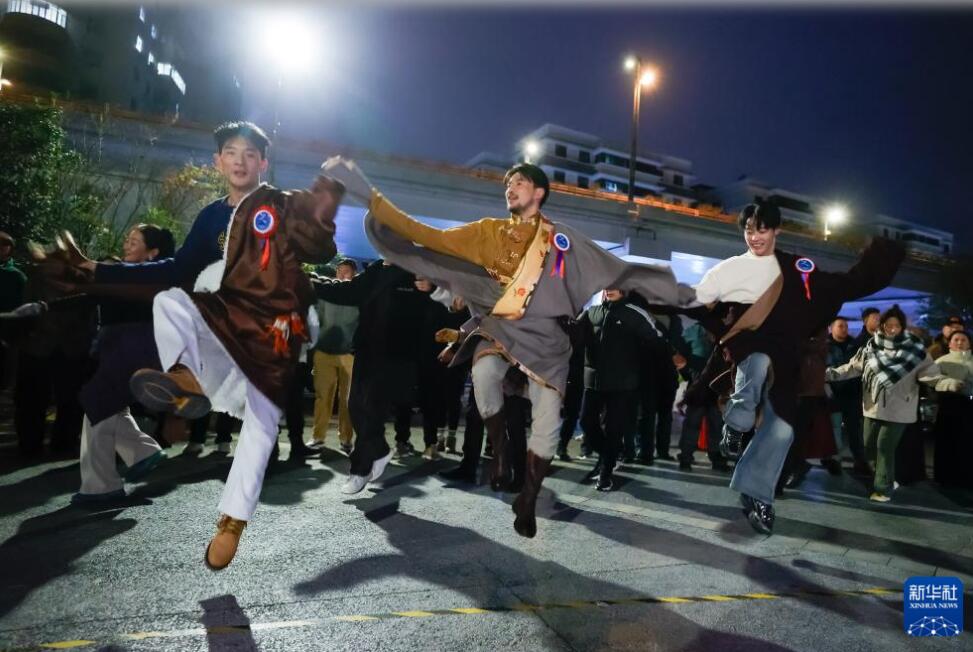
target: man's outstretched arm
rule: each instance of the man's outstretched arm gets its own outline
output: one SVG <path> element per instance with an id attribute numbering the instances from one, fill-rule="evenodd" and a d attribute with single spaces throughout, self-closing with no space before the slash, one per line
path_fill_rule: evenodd
<path id="1" fill-rule="evenodd" d="M 481 222 L 476 222 L 443 230 L 428 226 L 414 219 L 397 207 L 375 188 L 354 162 L 335 157 L 326 162 L 322 168 L 324 173 L 338 180 L 346 187 L 348 194 L 368 207 L 369 212 L 381 223 L 412 242 L 442 254 L 450 255 L 483 266 L 487 266 L 481 254 L 483 231 Z"/>

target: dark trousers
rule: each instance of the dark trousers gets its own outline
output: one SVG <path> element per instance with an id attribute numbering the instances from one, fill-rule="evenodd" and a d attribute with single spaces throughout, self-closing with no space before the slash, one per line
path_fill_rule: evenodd
<path id="1" fill-rule="evenodd" d="M 639 440 L 639 457 L 648 460 L 654 459 L 653 450 L 658 457 L 668 456 L 669 452 L 673 421 L 672 408 L 677 388 L 668 383 L 663 385 L 652 384 L 640 389 L 639 404 L 640 413 L 638 419 L 637 429 Z M 625 455 L 631 457 L 635 455 L 633 434 L 628 434 L 625 444 Z M 631 433 L 636 432 L 633 427 Z"/>
<path id="2" fill-rule="evenodd" d="M 521 396 L 506 396 L 504 400 L 504 411 L 507 436 L 507 454 L 515 483 L 525 477 L 526 469 L 527 439 L 527 428 L 531 418 L 531 401 Z"/>
<path id="3" fill-rule="evenodd" d="M 638 392 L 634 390 L 614 391 L 589 390 L 585 392 L 581 415 L 581 424 L 589 443 L 599 454 L 600 460 L 603 465 L 613 466 L 623 445 L 623 438 L 625 433 L 634 431 L 636 425 L 638 405 Z"/>
<path id="4" fill-rule="evenodd" d="M 285 408 L 285 421 L 289 439 L 292 444 L 303 444 L 303 434 L 305 422 L 305 390 L 313 390 L 311 367 L 307 362 L 299 362 L 296 367 L 294 375 L 287 393 L 287 404 Z"/>
<path id="5" fill-rule="evenodd" d="M 35 356 L 22 352 L 18 356 L 18 371 L 14 392 L 14 419 L 19 449 L 23 454 L 36 454 L 42 450 L 45 431 L 47 409 L 53 399 L 56 409 L 56 417 L 51 435 L 51 447 L 68 453 L 79 446 L 83 412 L 78 398 L 79 392 L 87 377 L 88 358 L 70 358 L 59 352 L 51 356 Z"/>
<path id="6" fill-rule="evenodd" d="M 837 394 L 835 398 L 841 417 L 841 426 L 844 439 L 847 443 L 856 464 L 866 464 L 866 459 L 864 447 L 863 432 L 862 397 L 860 392 Z"/>
<path id="7" fill-rule="evenodd" d="M 698 439 L 703 420 L 706 420 L 708 429 L 707 444 L 707 453 L 711 462 L 716 463 L 723 461 L 723 457 L 720 453 L 718 447 L 723 426 L 722 415 L 718 406 L 715 402 L 708 405 L 695 405 L 687 406 L 679 443 L 680 453 L 679 458 L 684 461 L 692 461 L 698 446 Z"/>
<path id="8" fill-rule="evenodd" d="M 228 443 L 232 441 L 231 433 L 234 427 L 240 428 L 240 421 L 224 413 L 215 413 L 215 417 L 213 427 L 215 434 L 215 444 Z M 193 420 L 190 425 L 190 442 L 202 444 L 206 442 L 206 437 L 210 427 L 211 419 L 214 413 L 211 413 L 203 417 Z"/>
<path id="9" fill-rule="evenodd" d="M 383 457 L 390 451 L 385 436 L 385 423 L 393 407 L 396 407 L 397 440 L 401 434 L 400 429 L 404 412 L 403 406 L 407 406 L 411 415 L 416 375 L 415 363 L 407 360 L 372 360 L 367 355 L 357 354 L 354 362 L 349 401 L 350 416 L 356 435 L 354 448 L 351 454 L 351 474 L 365 476 L 369 475 L 374 461 Z M 406 426 L 406 442 L 408 430 Z"/>
<path id="10" fill-rule="evenodd" d="M 562 407 L 562 426 L 560 432 L 559 441 L 562 448 L 567 446 L 573 436 L 580 417 L 584 392 L 583 377 L 579 376 L 575 378 L 569 378 Z"/>
<path id="11" fill-rule="evenodd" d="M 463 454 L 461 465 L 470 469 L 477 469 L 483 446 L 484 432 L 484 425 L 476 403 L 474 391 L 471 387 L 466 415 L 465 427 L 462 450 Z"/>
<path id="12" fill-rule="evenodd" d="M 446 369 L 446 375 L 444 392 L 445 412 L 445 424 L 452 433 L 458 429 L 459 422 L 463 411 L 462 398 L 470 371 L 470 363 Z"/>
<path id="13" fill-rule="evenodd" d="M 423 361 L 420 365 L 418 381 L 419 405 L 422 412 L 423 440 L 426 447 L 437 444 L 438 428 L 446 424 L 446 409 L 445 398 L 446 394 L 447 370 L 437 359 Z"/>

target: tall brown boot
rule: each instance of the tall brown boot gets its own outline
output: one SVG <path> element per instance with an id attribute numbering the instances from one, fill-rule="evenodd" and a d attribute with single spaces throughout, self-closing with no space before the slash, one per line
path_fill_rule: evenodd
<path id="1" fill-rule="evenodd" d="M 538 495 L 544 478 L 547 474 L 551 464 L 551 459 L 542 458 L 529 449 L 527 453 L 526 475 L 523 489 L 514 501 L 512 507 L 516 516 L 514 524 L 514 528 L 519 535 L 532 539 L 536 534 L 535 508 Z"/>
<path id="2" fill-rule="evenodd" d="M 506 424 L 503 409 L 496 414 L 483 420 L 488 439 L 493 449 L 493 456 L 490 469 L 490 486 L 493 491 L 502 491 L 510 484 L 510 473 L 507 443 Z"/>

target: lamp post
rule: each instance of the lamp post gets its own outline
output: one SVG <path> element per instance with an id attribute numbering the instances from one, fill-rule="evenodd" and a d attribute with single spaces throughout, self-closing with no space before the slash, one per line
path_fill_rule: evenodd
<path id="1" fill-rule="evenodd" d="M 638 130 L 640 115 L 640 108 L 642 88 L 645 87 L 650 89 L 655 86 L 657 79 L 657 71 L 651 67 L 643 67 L 643 62 L 639 56 L 631 55 L 625 59 L 625 69 L 633 73 L 633 104 L 631 138 L 631 146 L 629 170 L 628 199 L 630 206 L 629 212 L 635 217 L 639 214 L 634 202 L 635 178 L 638 141 Z"/>
<path id="2" fill-rule="evenodd" d="M 848 217 L 848 211 L 843 205 L 835 204 L 826 208 L 824 212 L 824 239 L 826 242 L 832 233 L 831 226 L 840 225 L 847 221 Z"/>

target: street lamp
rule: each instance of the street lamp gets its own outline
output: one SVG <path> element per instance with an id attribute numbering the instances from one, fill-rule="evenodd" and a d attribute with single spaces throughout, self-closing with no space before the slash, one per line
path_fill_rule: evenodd
<path id="1" fill-rule="evenodd" d="M 267 47 L 263 55 L 273 63 L 276 76 L 276 87 L 274 96 L 273 123 L 271 142 L 275 144 L 280 128 L 280 105 L 284 76 L 295 77 L 308 73 L 311 63 L 319 59 L 318 44 L 323 40 L 323 36 L 316 33 L 308 17 L 285 13 L 281 15 L 264 16 L 257 30 L 264 35 L 260 40 Z M 276 161 L 270 168 L 270 183 L 275 181 Z"/>
<path id="2" fill-rule="evenodd" d="M 524 144 L 525 162 L 530 163 L 532 162 L 534 158 L 538 156 L 541 150 L 540 145 L 536 140 L 529 140 Z"/>
<path id="3" fill-rule="evenodd" d="M 827 241 L 829 236 L 832 234 L 831 227 L 845 223 L 848 218 L 848 211 L 846 207 L 842 205 L 836 204 L 826 208 L 824 212 L 824 240 Z"/>
<path id="4" fill-rule="evenodd" d="M 635 55 L 629 55 L 623 64 L 626 70 L 633 73 L 633 105 L 630 160 L 629 169 L 628 199 L 630 206 L 629 212 L 635 217 L 638 213 L 634 203 L 635 176 L 636 168 L 638 133 L 641 94 L 643 87 L 650 90 L 656 86 L 658 78 L 658 71 L 652 67 L 645 67 L 640 57 Z"/>

